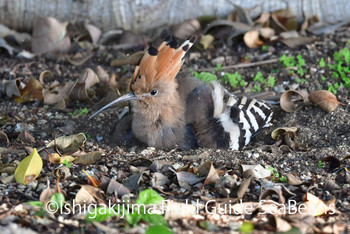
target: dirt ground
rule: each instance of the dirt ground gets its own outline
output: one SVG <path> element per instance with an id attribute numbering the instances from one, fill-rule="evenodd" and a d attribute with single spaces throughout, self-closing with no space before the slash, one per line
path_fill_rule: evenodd
<path id="1" fill-rule="evenodd" d="M 105 176 L 116 179 L 120 184 L 135 173 L 135 167 L 140 171 L 140 165 L 135 165 L 135 159 L 141 157 L 150 163 L 161 160 L 180 168 L 191 162 L 193 167 L 197 167 L 210 160 L 214 167 L 239 180 L 243 180 L 242 164 L 254 165 L 258 164 L 274 168 L 281 176 L 290 173 L 294 175 L 307 184 L 300 187 L 289 188 L 295 192 L 300 202 L 302 193 L 309 192 L 325 201 L 335 198 L 336 214 L 312 218 L 308 231 L 319 231 L 328 226 L 341 223 L 349 227 L 350 213 L 350 175 L 344 170 L 333 172 L 329 171 L 327 162 L 320 166 L 319 161 L 329 156 L 341 159 L 350 154 L 350 90 L 341 86 L 336 95 L 342 104 L 335 111 L 328 113 L 313 105 L 308 105 L 293 113 L 284 112 L 277 104 L 273 126 L 265 130 L 241 151 L 229 151 L 221 149 L 200 149 L 185 151 L 178 149 L 167 151 L 144 147 L 136 146 L 130 148 L 122 146 L 110 146 L 109 138 L 122 107 L 115 107 L 107 110 L 90 120 L 86 120 L 98 107 L 103 95 L 103 87 L 96 86 L 97 95 L 92 101 L 71 103 L 62 111 L 51 105 L 44 105 L 39 102 L 16 103 L 11 98 L 0 97 L 0 116 L 10 118 L 6 123 L 0 122 L 0 127 L 9 137 L 9 149 L 23 149 L 27 146 L 39 148 L 56 137 L 83 132 L 89 137 L 83 147 L 85 151 L 100 150 L 106 151 L 100 160 L 91 165 L 83 165 L 73 164 L 70 170 L 73 177 L 61 181 L 60 185 L 67 193 L 67 197 L 74 197 L 76 190 L 72 189 L 73 184 L 87 184 L 87 178 L 81 170 L 84 169 L 98 178 Z M 249 84 L 257 72 L 261 71 L 265 77 L 272 75 L 276 77 L 276 84 L 274 88 L 266 88 L 262 91 L 275 91 L 279 95 L 281 90 L 290 88 L 305 89 L 310 93 L 320 88 L 327 89 L 328 80 L 321 80 L 322 75 L 331 77 L 328 67 L 320 68 L 319 63 L 321 58 L 333 60 L 333 53 L 347 46 L 349 49 L 350 28 L 343 29 L 332 34 L 320 37 L 313 43 L 296 49 L 291 49 L 279 43 L 270 46 L 266 52 L 261 49 L 249 49 L 239 41 L 230 47 L 220 42 L 214 43 L 214 48 L 203 51 L 192 49 L 182 69 L 195 71 L 217 66 L 210 62 L 216 58 L 225 66 L 245 62 L 253 62 L 275 58 L 280 58 L 283 54 L 296 56 L 300 53 L 306 62 L 306 84 L 297 83 L 280 62 L 251 67 L 224 71 L 230 72 L 238 71 Z M 143 222 L 134 227 L 129 227 L 121 220 L 116 218 L 102 223 L 103 227 L 86 223 L 83 217 L 58 215 L 38 219 L 31 210 L 21 209 L 17 206 L 28 201 L 38 200 L 41 193 L 45 188 L 47 178 L 54 187 L 56 181 L 51 172 L 57 165 L 50 164 L 45 158 L 43 169 L 35 184 L 25 186 L 14 183 L 0 183 L 0 230 L 6 230 L 23 228 L 39 232 L 80 232 L 120 230 L 135 233 L 146 229 L 147 224 Z M 52 71 L 59 82 L 65 82 L 76 79 L 86 67 L 95 70 L 98 65 L 105 69 L 109 74 L 116 73 L 118 78 L 131 77 L 134 66 L 110 67 L 108 60 L 99 52 L 83 66 L 77 67 L 65 62 L 55 62 L 41 58 L 30 60 L 11 58 L 5 53 L 0 53 L 0 79 L 7 79 L 12 75 L 23 80 L 33 77 L 38 78 L 41 72 L 47 69 Z M 197 233 L 238 231 L 243 221 L 251 221 L 255 226 L 255 230 L 274 231 L 266 227 L 269 216 L 221 215 L 213 215 L 201 210 L 199 217 L 177 219 L 168 223 L 174 232 Z M 218 199 L 226 198 L 215 186 L 207 185 L 204 187 L 194 186 L 187 190 L 179 186 L 167 187 L 163 192 L 156 190 L 166 199 L 175 199 L 179 201 L 202 199 L 206 197 Z M 300 146 L 293 150 L 271 150 L 264 146 L 276 144 L 269 135 L 277 127 L 294 127 L 298 129 L 294 140 Z M 243 202 L 258 202 L 262 181 L 255 179 L 243 197 Z M 18 164 L 25 156 L 13 154 L 1 155 L 2 164 Z M 36 140 L 32 143 L 23 143 L 16 140 L 21 130 L 29 132 Z M 143 178 L 138 187 L 133 193 L 137 197 L 138 192 L 151 187 L 150 178 Z M 234 89 L 225 84 L 228 89 L 236 94 L 249 93 L 252 87 Z M 75 116 L 70 113 L 83 108 L 89 108 L 89 113 Z M 116 56 L 117 52 L 107 47 L 108 58 Z M 210 221 L 212 226 L 204 228 L 201 224 L 203 220 Z M 345 159 L 342 164 L 348 167 L 350 161 Z M 330 188 L 326 187 L 331 183 L 335 186 Z M 218 78 L 223 71 L 217 71 Z"/>

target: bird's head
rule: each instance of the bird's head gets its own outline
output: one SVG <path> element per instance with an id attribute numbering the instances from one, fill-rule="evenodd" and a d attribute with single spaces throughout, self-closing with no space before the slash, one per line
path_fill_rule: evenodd
<path id="1" fill-rule="evenodd" d="M 111 102 L 93 114 L 90 118 L 113 105 L 123 102 L 133 100 L 138 104 L 146 108 L 155 104 L 160 105 L 168 103 L 173 96 L 174 92 L 176 92 L 177 84 L 175 78 L 181 67 L 184 61 L 184 57 L 195 41 L 196 37 L 192 36 L 181 45 L 179 46 L 178 42 L 170 35 L 156 48 L 151 46 L 141 59 L 136 67 L 130 82 L 130 90 L 131 92 Z"/>

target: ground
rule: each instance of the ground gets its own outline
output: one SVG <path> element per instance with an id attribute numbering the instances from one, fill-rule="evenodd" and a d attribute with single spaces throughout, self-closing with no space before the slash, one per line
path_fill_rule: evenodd
<path id="1" fill-rule="evenodd" d="M 169 151 L 137 146 L 131 148 L 109 145 L 109 138 L 121 108 L 112 108 L 90 120 L 86 120 L 98 106 L 95 104 L 103 98 L 103 87 L 97 85 L 95 98 L 90 101 L 70 103 L 65 109 L 59 110 L 53 105 L 44 105 L 40 102 L 15 103 L 12 98 L 3 96 L 0 100 L 0 112 L 2 118 L 6 117 L 9 121 L 0 122 L 0 129 L 6 133 L 9 139 L 8 148 L 24 150 L 26 146 L 40 148 L 56 137 L 84 132 L 88 138 L 82 149 L 86 151 L 104 150 L 104 153 L 99 161 L 90 165 L 73 164 L 70 168 L 71 177 L 60 181 L 60 187 L 66 192 L 66 201 L 72 201 L 77 191 L 77 184 L 88 184 L 83 168 L 100 181 L 103 175 L 122 183 L 132 176 L 145 171 L 132 194 L 134 201 L 138 196 L 139 192 L 152 187 L 151 178 L 154 178 L 154 171 L 148 169 L 153 162 L 165 161 L 177 169 L 187 166 L 197 168 L 209 160 L 214 167 L 236 181 L 243 182 L 245 177 L 241 165 L 261 165 L 274 169 L 274 175 L 268 180 L 277 184 L 280 177 L 291 173 L 302 181 L 303 185 L 294 186 L 286 183 L 297 202 L 301 202 L 303 193 L 309 192 L 325 201 L 335 199 L 336 214 L 312 217 L 307 229 L 294 225 L 302 231 L 312 232 L 332 230 L 324 228 L 347 225 L 349 229 L 350 211 L 350 194 L 349 173 L 344 170 L 330 171 L 326 162 L 320 163 L 324 158 L 332 156 L 340 160 L 350 154 L 350 90 L 341 85 L 336 94 L 337 99 L 342 103 L 335 111 L 328 113 L 313 105 L 307 105 L 294 113 L 286 113 L 277 104 L 273 126 L 266 129 L 246 147 L 240 151 L 229 151 L 222 149 L 207 149 L 203 148 L 187 151 L 176 149 Z M 266 48 L 248 49 L 239 39 L 232 47 L 219 42 L 207 50 L 199 51 L 193 48 L 182 69 L 195 71 L 207 68 L 215 68 L 217 64 L 211 62 L 214 58 L 225 66 L 240 63 L 248 63 L 280 57 L 284 54 L 296 57 L 299 53 L 306 62 L 305 82 L 296 82 L 296 75 L 291 75 L 281 62 L 236 69 L 213 71 L 219 77 L 225 72 L 233 73 L 237 70 L 249 84 L 244 88 L 233 88 L 228 84 L 224 85 L 235 94 L 251 93 L 253 79 L 259 70 L 264 77 L 273 76 L 277 79 L 274 87 L 262 86 L 262 91 L 275 91 L 279 96 L 284 89 L 305 89 L 310 93 L 319 89 L 327 89 L 332 82 L 331 73 L 328 67 L 320 67 L 320 59 L 324 58 L 327 63 L 333 61 L 333 54 L 345 47 L 349 48 L 350 28 L 343 29 L 333 34 L 317 37 L 315 42 L 292 50 L 278 42 Z M 8 183 L 0 183 L 0 229 L 9 231 L 10 226 L 17 231 L 20 227 L 40 232 L 79 232 L 102 231 L 109 232 L 114 229 L 119 231 L 138 232 L 146 229 L 148 222 L 141 222 L 133 228 L 123 220 L 116 217 L 98 224 L 87 223 L 83 216 L 51 214 L 39 218 L 31 208 L 19 206 L 28 201 L 38 201 L 48 179 L 54 188 L 56 179 L 51 172 L 58 166 L 49 162 L 47 158 L 43 158 L 44 164 L 42 171 L 36 181 L 26 186 L 14 182 Z M 117 79 L 131 76 L 134 66 L 110 67 L 102 52 L 98 51 L 93 58 L 83 65 L 78 67 L 63 61 L 57 63 L 42 57 L 31 60 L 11 58 L 5 53 L 0 53 L 0 79 L 8 79 L 12 75 L 23 80 L 33 77 L 38 78 L 41 72 L 47 69 L 53 72 L 56 80 L 62 83 L 77 79 L 85 68 L 95 69 L 99 65 L 110 74 L 117 73 Z M 270 224 L 271 217 L 258 214 L 254 215 L 210 214 L 201 209 L 197 216 L 168 221 L 168 225 L 175 232 L 200 232 L 215 231 L 226 232 L 242 230 L 240 225 L 244 222 L 253 222 L 255 230 L 272 231 L 280 230 Z M 205 198 L 218 199 L 218 203 L 224 203 L 238 196 L 227 196 L 216 186 L 199 184 L 186 189 L 170 176 L 172 183 L 162 186 L 163 190 L 153 187 L 160 194 L 167 200 L 186 201 L 193 202 L 199 200 L 204 205 Z M 270 137 L 271 132 L 278 127 L 294 127 L 298 129 L 294 140 L 299 146 L 294 149 L 267 146 L 277 144 Z M 243 202 L 259 202 L 260 190 L 265 182 L 256 178 L 251 180 L 249 188 L 243 195 Z M 16 165 L 28 154 L 12 153 L 1 154 L 2 164 Z M 23 128 L 34 137 L 35 142 L 22 142 L 16 139 Z M 73 115 L 74 111 L 89 108 L 89 114 Z M 107 48 L 108 58 L 115 56 L 116 52 Z M 342 165 L 349 166 L 349 160 L 343 160 Z M 231 184 L 225 184 L 226 188 L 233 191 Z M 160 172 L 167 176 L 168 170 Z M 328 77 L 324 82 L 322 76 Z M 292 197 L 284 193 L 284 197 Z M 2 146 L 7 147 L 3 140 Z"/>

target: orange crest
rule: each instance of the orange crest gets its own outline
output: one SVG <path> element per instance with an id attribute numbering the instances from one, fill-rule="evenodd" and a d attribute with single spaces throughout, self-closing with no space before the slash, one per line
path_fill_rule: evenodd
<path id="1" fill-rule="evenodd" d="M 170 35 L 159 45 L 158 49 L 151 46 L 139 62 L 139 63 L 136 67 L 130 83 L 130 90 L 133 91 L 136 89 L 140 89 L 150 91 L 155 83 L 160 81 L 164 81 L 173 82 L 182 65 L 184 61 L 183 59 L 188 50 L 191 48 L 197 37 L 193 35 L 180 46 L 176 40 Z"/>

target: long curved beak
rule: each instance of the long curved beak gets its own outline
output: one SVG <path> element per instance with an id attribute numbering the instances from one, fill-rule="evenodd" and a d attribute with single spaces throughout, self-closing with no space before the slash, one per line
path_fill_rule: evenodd
<path id="1" fill-rule="evenodd" d="M 127 94 L 123 96 L 122 96 L 111 102 L 106 105 L 90 116 L 88 119 L 89 120 L 101 112 L 110 107 L 116 104 L 127 101 L 134 100 L 140 100 L 137 96 L 133 95 L 135 94 L 131 92 Z"/>

